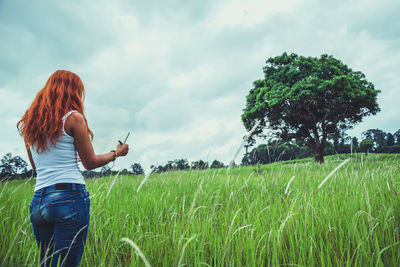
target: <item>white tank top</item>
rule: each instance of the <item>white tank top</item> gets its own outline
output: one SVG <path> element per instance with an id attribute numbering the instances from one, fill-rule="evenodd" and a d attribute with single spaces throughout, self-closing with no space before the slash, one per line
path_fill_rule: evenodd
<path id="1" fill-rule="evenodd" d="M 34 163 L 35 163 L 37 175 L 35 188 L 34 189 L 35 191 L 48 186 L 59 183 L 68 183 L 85 184 L 83 177 L 78 167 L 77 152 L 74 143 L 74 138 L 66 133 L 64 129 L 65 120 L 74 112 L 78 112 L 75 109 L 65 114 L 62 119 L 63 123 L 62 132 L 55 145 L 53 145 L 49 140 L 47 143 L 47 148 L 44 152 L 36 153 L 36 146 L 31 146 L 30 149 Z"/>

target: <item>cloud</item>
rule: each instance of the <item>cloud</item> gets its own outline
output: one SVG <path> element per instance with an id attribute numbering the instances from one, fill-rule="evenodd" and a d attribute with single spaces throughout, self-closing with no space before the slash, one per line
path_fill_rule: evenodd
<path id="1" fill-rule="evenodd" d="M 3 52 L 0 61 L 0 126 L 3 130 L 0 134 L 0 142 L 0 152 L 23 153 L 23 145 L 12 124 L 20 117 L 51 74 L 57 69 L 67 69 L 77 73 L 86 87 L 85 109 L 89 124 L 95 134 L 94 147 L 99 154 L 110 150 L 129 130 L 133 133 L 129 139 L 132 149 L 128 157 L 119 159 L 115 167 L 126 167 L 135 162 L 141 162 L 147 169 L 150 164 L 164 164 L 169 160 L 180 158 L 230 161 L 242 141 L 245 131 L 240 118 L 246 97 L 254 81 L 263 77 L 262 69 L 267 58 L 279 55 L 285 51 L 308 56 L 333 55 L 355 70 L 361 70 L 382 92 L 378 98 L 382 111 L 377 116 L 368 118 L 349 133 L 356 135 L 369 128 L 380 128 L 385 131 L 395 131 L 400 124 L 398 100 L 400 53 L 398 49 L 400 24 L 396 18 L 399 5 L 398 1 L 323 1 L 309 0 L 263 1 L 259 0 L 207 1 L 120 1 L 79 1 L 58 2 L 0 1 L 0 33 L 3 37 L 0 48 Z"/>
<path id="2" fill-rule="evenodd" d="M 222 30 L 226 28 L 235 27 L 252 28 L 257 26 L 266 21 L 269 15 L 279 13 L 291 14 L 302 1 L 298 0 L 286 0 L 282 1 L 264 0 L 236 0 L 234 1 L 222 1 L 217 3 L 216 13 L 210 17 L 208 26 L 213 29 Z"/>

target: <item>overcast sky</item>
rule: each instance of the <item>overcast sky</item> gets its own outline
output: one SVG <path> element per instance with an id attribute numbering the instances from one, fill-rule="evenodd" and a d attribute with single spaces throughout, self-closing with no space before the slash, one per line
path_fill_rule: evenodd
<path id="1" fill-rule="evenodd" d="M 366 119 L 347 134 L 359 136 L 363 130 L 378 128 L 392 133 L 400 128 L 400 19 L 400 0 L 349 0 L 318 0 L 178 1 L 38 1 L 0 0 L 0 157 L 9 152 L 26 158 L 22 137 L 17 134 L 16 124 L 51 74 L 58 69 L 70 70 L 80 76 L 86 88 L 85 111 L 90 126 L 95 135 L 94 146 L 97 153 L 108 152 L 130 130 L 130 154 L 125 158 L 118 159 L 117 168 L 127 167 L 138 161 L 147 170 L 151 164 L 165 164 L 168 160 L 186 158 L 190 161 L 201 159 L 211 161 L 215 159 L 228 163 L 240 145 L 245 131 L 240 117 L 245 104 L 245 99 L 254 81 L 263 77 L 262 69 L 267 58 L 287 52 L 307 56 L 333 55 L 355 70 L 362 71 L 381 93 L 377 98 L 382 112 Z"/>

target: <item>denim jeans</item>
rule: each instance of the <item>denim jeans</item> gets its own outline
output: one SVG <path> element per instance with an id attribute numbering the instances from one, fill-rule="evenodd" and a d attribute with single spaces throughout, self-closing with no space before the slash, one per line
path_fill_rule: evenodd
<path id="1" fill-rule="evenodd" d="M 84 186 L 86 185 L 65 183 L 49 186 L 35 191 L 33 198 L 30 204 L 30 219 L 34 235 L 41 252 L 40 257 L 40 266 L 78 266 L 83 253 L 88 231 L 90 215 L 90 202 L 89 195 Z"/>

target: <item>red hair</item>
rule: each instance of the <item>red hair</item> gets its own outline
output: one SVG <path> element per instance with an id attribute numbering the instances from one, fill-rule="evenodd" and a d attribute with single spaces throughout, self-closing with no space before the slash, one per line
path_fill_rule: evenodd
<path id="1" fill-rule="evenodd" d="M 42 152 L 47 149 L 48 139 L 51 144 L 55 145 L 58 138 L 61 134 L 63 125 L 62 118 L 66 113 L 72 110 L 76 110 L 83 115 L 86 125 L 88 124 L 83 112 L 83 103 L 82 99 L 84 94 L 84 87 L 79 76 L 71 72 L 64 70 L 58 70 L 50 76 L 45 85 L 38 93 L 30 106 L 16 126 L 24 139 L 28 147 L 36 144 L 36 152 Z M 93 134 L 88 126 L 88 133 L 93 139 Z"/>

